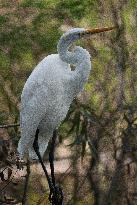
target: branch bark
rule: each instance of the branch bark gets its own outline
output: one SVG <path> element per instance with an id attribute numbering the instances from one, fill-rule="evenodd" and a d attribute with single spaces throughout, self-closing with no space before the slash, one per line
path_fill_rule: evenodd
<path id="1" fill-rule="evenodd" d="M 30 174 L 30 162 L 28 159 L 26 164 L 27 170 L 27 172 L 25 182 L 24 191 L 22 201 L 22 205 L 27 205 L 27 198 L 28 186 Z"/>
<path id="2" fill-rule="evenodd" d="M 0 128 L 4 128 L 17 127 L 21 125 L 18 123 L 16 124 L 12 124 L 4 125 L 0 125 Z"/>

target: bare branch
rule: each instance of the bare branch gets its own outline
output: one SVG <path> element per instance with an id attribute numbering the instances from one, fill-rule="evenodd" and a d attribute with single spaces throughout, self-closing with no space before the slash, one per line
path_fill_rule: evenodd
<path id="1" fill-rule="evenodd" d="M 4 125 L 0 125 L 0 128 L 7 128 L 20 126 L 20 124 L 18 123 L 16 124 L 12 124 Z"/>
<path id="2" fill-rule="evenodd" d="M 22 201 L 22 205 L 26 205 L 27 203 L 26 204 L 27 200 L 27 195 L 28 187 L 30 172 L 30 162 L 28 159 L 26 165 L 27 169 L 27 173 L 25 179 L 26 177 L 25 182 L 24 191 Z"/>
<path id="3" fill-rule="evenodd" d="M 19 201 L 14 201 L 4 200 L 0 199 L 0 203 L 3 204 L 19 204 L 21 202 Z"/>

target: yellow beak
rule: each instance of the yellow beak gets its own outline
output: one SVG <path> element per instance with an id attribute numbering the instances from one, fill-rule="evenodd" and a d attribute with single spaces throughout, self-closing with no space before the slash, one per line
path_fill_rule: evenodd
<path id="1" fill-rule="evenodd" d="M 108 31 L 110 31 L 117 28 L 115 27 L 106 27 L 102 28 L 98 28 L 92 29 L 87 29 L 87 30 L 82 33 L 84 34 L 94 34 L 103 32 Z"/>

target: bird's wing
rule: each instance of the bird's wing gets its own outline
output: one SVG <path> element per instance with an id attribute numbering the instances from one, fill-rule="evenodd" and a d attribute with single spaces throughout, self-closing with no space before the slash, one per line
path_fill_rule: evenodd
<path id="1" fill-rule="evenodd" d="M 25 104 L 25 107 L 27 103 L 28 105 L 28 101 L 31 101 L 35 94 L 35 91 L 39 89 L 41 86 L 42 85 L 38 83 L 38 76 L 32 76 L 32 73 L 26 82 L 23 89 L 21 96 L 21 102 L 23 107 Z"/>
<path id="2" fill-rule="evenodd" d="M 25 96 L 25 89 L 22 99 L 21 109 L 20 116 L 20 120 L 21 134 L 21 138 L 19 142 L 18 149 L 19 153 L 23 156 L 26 151 L 27 151 L 29 147 L 32 147 L 36 131 L 40 122 L 44 117 L 46 115 L 47 103 L 46 104 L 47 96 L 47 91 L 46 89 L 42 89 L 38 88 L 40 89 L 36 89 L 31 98 L 27 101 L 27 99 L 24 100 L 23 98 L 27 98 L 28 97 L 27 94 Z"/>
<path id="3" fill-rule="evenodd" d="M 47 107 L 48 99 L 48 91 L 47 89 L 42 87 L 43 86 L 38 86 L 33 92 L 33 94 L 28 94 L 28 90 L 24 91 L 23 98 L 22 96 L 21 109 L 21 124 L 25 125 L 24 124 L 26 121 L 32 121 L 33 123 L 33 127 L 35 124 L 36 128 L 38 126 L 40 122 L 43 118 L 45 116 Z"/>

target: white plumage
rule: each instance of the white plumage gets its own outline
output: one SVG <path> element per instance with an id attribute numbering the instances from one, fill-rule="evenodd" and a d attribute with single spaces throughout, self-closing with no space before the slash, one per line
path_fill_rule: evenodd
<path id="1" fill-rule="evenodd" d="M 39 129 L 39 138 L 38 136 L 39 150 L 42 157 L 46 150 L 49 140 L 52 137 L 54 129 L 57 128 L 64 119 L 69 109 L 69 107 L 75 96 L 82 90 L 84 85 L 88 78 L 91 68 L 90 56 L 88 52 L 84 49 L 80 47 L 75 47 L 73 51 L 68 51 L 68 49 L 72 43 L 86 34 L 89 34 L 89 30 L 86 30 L 82 28 L 75 28 L 64 34 L 61 38 L 58 44 L 58 54 L 53 54 L 46 57 L 37 65 L 26 82 L 21 96 L 21 108 L 20 117 L 21 137 L 19 141 L 18 147 L 18 151 L 21 157 L 25 157 L 23 156 L 28 154 L 30 159 L 37 159 L 37 156 L 33 148 L 33 143 L 35 135 L 37 128 Z M 75 70 L 71 72 L 70 65 L 71 64 L 75 65 Z"/>

